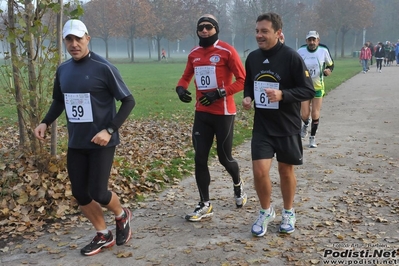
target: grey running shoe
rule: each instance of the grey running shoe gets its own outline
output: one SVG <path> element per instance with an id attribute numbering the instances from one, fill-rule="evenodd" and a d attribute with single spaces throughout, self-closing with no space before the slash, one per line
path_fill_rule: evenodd
<path id="1" fill-rule="evenodd" d="M 209 217 L 213 215 L 213 209 L 212 204 L 209 204 L 209 206 L 206 206 L 203 202 L 199 202 L 195 209 L 193 213 L 187 214 L 185 217 L 186 220 L 191 221 L 199 221 L 203 218 Z"/>
<path id="2" fill-rule="evenodd" d="M 247 195 L 243 190 L 243 182 L 241 181 L 238 185 L 234 185 L 234 194 L 237 208 L 241 208 L 242 207 L 246 204 L 247 200 Z"/>
<path id="3" fill-rule="evenodd" d="M 253 225 L 251 231 L 254 236 L 258 236 L 259 237 L 264 236 L 267 231 L 267 229 L 268 223 L 272 222 L 275 218 L 276 215 L 273 206 L 272 208 L 271 206 L 270 211 L 267 215 L 265 212 L 261 210 L 257 219 Z"/>
<path id="4" fill-rule="evenodd" d="M 301 138 L 304 139 L 305 139 L 308 133 L 308 129 L 309 123 L 308 125 L 304 124 L 303 125 L 301 131 Z"/>
<path id="5" fill-rule="evenodd" d="M 317 148 L 317 145 L 315 140 L 315 136 L 310 136 L 309 139 L 309 148 Z"/>

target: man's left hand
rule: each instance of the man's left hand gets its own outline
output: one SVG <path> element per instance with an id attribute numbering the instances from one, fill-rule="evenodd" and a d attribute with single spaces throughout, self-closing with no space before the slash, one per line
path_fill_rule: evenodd
<path id="1" fill-rule="evenodd" d="M 90 141 L 100 146 L 106 146 L 110 140 L 112 136 L 105 130 L 107 129 L 103 129 L 94 136 Z"/>
<path id="2" fill-rule="evenodd" d="M 221 98 L 222 97 L 221 94 L 222 94 L 219 88 L 215 90 L 210 92 L 204 93 L 203 94 L 203 95 L 199 100 L 200 103 L 205 106 L 209 106 L 210 105 L 215 101 Z"/>
<path id="3" fill-rule="evenodd" d="M 325 76 L 328 76 L 332 73 L 330 69 L 326 68 L 326 70 L 325 68 L 323 72 Z"/>

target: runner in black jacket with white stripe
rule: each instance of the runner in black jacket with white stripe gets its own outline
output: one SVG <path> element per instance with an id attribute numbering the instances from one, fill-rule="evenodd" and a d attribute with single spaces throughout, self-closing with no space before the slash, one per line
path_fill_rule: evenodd
<path id="1" fill-rule="evenodd" d="M 271 199 L 271 183 L 269 173 L 274 153 L 277 159 L 284 205 L 282 213 L 282 220 L 279 231 L 283 233 L 292 233 L 295 229 L 295 215 L 293 204 L 296 186 L 296 179 L 293 166 L 302 164 L 302 156 L 303 152 L 300 134 L 301 128 L 300 106 L 302 101 L 312 99 L 315 94 L 313 84 L 307 69 L 302 59 L 296 51 L 283 44 L 278 40 L 282 30 L 282 22 L 280 16 L 274 13 L 267 13 L 259 16 L 256 22 L 256 37 L 259 48 L 249 54 L 245 64 L 246 70 L 246 78 L 244 88 L 244 98 L 242 102 L 244 109 L 250 109 L 254 100 L 255 112 L 251 148 L 255 188 L 261 204 L 261 209 L 258 218 L 252 227 L 252 233 L 256 236 L 263 236 L 267 230 L 267 224 L 275 218 L 275 212 L 270 203 Z"/>

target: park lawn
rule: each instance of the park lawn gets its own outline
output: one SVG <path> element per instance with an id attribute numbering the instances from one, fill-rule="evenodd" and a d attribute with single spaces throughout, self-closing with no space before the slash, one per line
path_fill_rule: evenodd
<path id="1" fill-rule="evenodd" d="M 179 59 L 159 62 L 155 61 L 150 62 L 130 63 L 114 63 L 119 70 L 125 82 L 130 89 L 136 101 L 136 106 L 130 116 L 131 119 L 139 119 L 182 120 L 191 121 L 194 111 L 194 101 L 190 103 L 182 103 L 178 98 L 175 91 L 175 87 L 183 72 L 186 64 L 185 60 Z M 335 67 L 332 75 L 325 78 L 326 86 L 326 93 L 335 88 L 348 79 L 360 72 L 360 67 L 357 58 L 346 58 L 335 60 Z M 15 104 L 4 102 L 0 102 L 0 126 L 8 126 L 16 123 L 17 119 Z M 235 97 L 238 109 L 238 116 L 240 118 L 242 93 L 237 93 Z M 195 95 L 193 80 L 190 85 L 189 90 Z M 62 115 L 60 122 L 61 124 L 66 121 Z"/>
<path id="2" fill-rule="evenodd" d="M 131 117 L 139 119 L 149 117 L 156 117 L 162 119 L 172 119 L 176 116 L 192 115 L 194 110 L 194 102 L 187 104 L 180 102 L 175 91 L 175 87 L 183 72 L 185 67 L 185 61 L 171 63 L 165 62 L 139 63 L 131 64 L 115 64 L 120 71 L 122 76 L 134 95 L 137 105 L 133 111 Z M 344 59 L 335 60 L 335 67 L 331 76 L 325 78 L 326 88 L 327 93 L 358 73 L 360 70 L 358 60 L 353 58 L 346 58 Z M 237 105 L 240 105 L 243 94 L 239 93 L 235 96 Z M 194 94 L 193 80 L 190 85 L 189 90 Z"/>
<path id="3" fill-rule="evenodd" d="M 130 117 L 134 119 L 156 118 L 164 120 L 174 119 L 181 116 L 192 115 L 194 110 L 194 101 L 190 103 L 184 103 L 179 100 L 175 91 L 175 87 L 183 72 L 185 67 L 185 62 L 174 63 L 154 62 L 149 63 L 116 64 L 125 82 L 130 89 L 136 101 L 136 105 Z M 189 88 L 193 95 L 195 93 L 193 81 Z"/>

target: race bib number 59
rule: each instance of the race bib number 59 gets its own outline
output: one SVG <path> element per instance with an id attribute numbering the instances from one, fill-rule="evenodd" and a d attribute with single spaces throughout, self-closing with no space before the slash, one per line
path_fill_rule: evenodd
<path id="1" fill-rule="evenodd" d="M 80 123 L 93 122 L 93 118 L 91 102 L 89 93 L 65 93 L 64 96 L 66 113 L 68 118 L 69 122 L 74 123 Z"/>
<path id="2" fill-rule="evenodd" d="M 278 109 L 279 107 L 279 102 L 275 102 L 271 103 L 268 98 L 265 90 L 266 88 L 279 90 L 279 83 L 275 82 L 254 81 L 254 89 L 255 105 L 257 108 L 268 109 Z"/>

